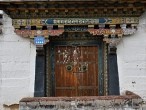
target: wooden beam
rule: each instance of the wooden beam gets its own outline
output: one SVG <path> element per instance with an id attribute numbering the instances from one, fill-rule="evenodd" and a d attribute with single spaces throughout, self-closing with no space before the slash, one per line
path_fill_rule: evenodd
<path id="1" fill-rule="evenodd" d="M 119 0 L 114 0 L 92 1 L 69 1 L 58 1 L 54 0 L 52 1 L 14 1 L 4 2 L 0 2 L 0 9 L 5 11 L 13 18 L 19 18 L 17 19 L 24 18 L 31 18 L 29 17 L 35 18 L 39 18 L 58 17 L 88 17 L 95 17 L 99 16 L 103 17 L 110 16 L 110 17 L 119 16 L 136 17 L 140 16 L 144 12 L 146 8 L 146 4 L 145 0 L 138 1 L 136 0 L 123 0 L 117 1 Z M 20 16 L 18 16 L 18 14 L 13 13 L 12 15 L 11 12 L 15 10 L 17 10 L 20 12 Z M 21 11 L 25 11 L 27 13 L 23 14 L 21 13 Z M 37 14 L 38 13 L 43 13 L 44 10 L 44 14 Z M 36 14 L 37 15 L 34 15 L 36 10 L 37 10 Z M 34 9 L 34 13 L 33 11 Z"/>

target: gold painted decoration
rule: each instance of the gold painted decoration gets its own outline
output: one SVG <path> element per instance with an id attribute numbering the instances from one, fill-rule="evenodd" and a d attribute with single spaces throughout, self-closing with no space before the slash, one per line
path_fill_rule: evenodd
<path id="1" fill-rule="evenodd" d="M 118 18 L 112 18 L 112 22 L 108 24 L 138 24 L 139 22 L 139 18 L 137 17 L 120 17 Z"/>
<path id="2" fill-rule="evenodd" d="M 137 17 L 112 17 L 110 18 L 57 18 L 41 19 L 13 19 L 13 25 L 14 27 L 27 26 L 37 26 L 52 25 L 89 25 L 104 24 L 138 24 L 139 22 L 139 18 Z"/>
<path id="3" fill-rule="evenodd" d="M 12 25 L 17 26 L 24 26 L 28 25 L 27 22 L 29 20 L 23 19 L 18 19 L 16 20 L 12 20 Z"/>
<path id="4" fill-rule="evenodd" d="M 12 25 L 17 27 L 18 26 L 40 26 L 44 25 L 43 21 L 42 23 L 43 19 L 13 19 L 12 21 Z"/>
<path id="5" fill-rule="evenodd" d="M 15 30 L 15 32 L 16 34 L 21 36 L 24 37 L 28 37 L 32 38 L 36 36 L 41 36 L 48 37 L 48 31 L 46 30 L 41 31 L 43 30 Z"/>
<path id="6" fill-rule="evenodd" d="M 48 38 L 50 36 L 58 36 L 62 34 L 64 31 L 65 33 L 64 29 L 52 30 L 17 30 L 16 28 L 15 32 L 16 34 L 21 36 L 23 37 L 27 37 L 34 38 L 36 36 L 45 36 L 43 37 Z M 88 29 L 88 32 L 93 35 L 130 35 L 135 33 L 136 31 L 136 29 L 132 28 L 134 29 L 130 28 L 126 28 L 128 29 Z"/>
<path id="7" fill-rule="evenodd" d="M 48 31 L 50 36 L 57 36 L 61 35 L 64 31 L 64 29 L 61 29 L 57 30 L 50 30 Z"/>
<path id="8" fill-rule="evenodd" d="M 87 30 L 91 33 L 89 34 L 96 35 L 131 35 L 135 33 L 136 31 L 136 29 L 134 28 L 127 28 L 125 29 L 89 29 Z"/>
<path id="9" fill-rule="evenodd" d="M 87 30 L 91 33 L 89 34 L 96 35 L 110 35 L 115 34 L 113 35 L 123 34 L 123 30 L 121 29 L 89 29 Z"/>
<path id="10" fill-rule="evenodd" d="M 19 35 L 23 37 L 27 37 L 34 38 L 36 36 L 45 36 L 43 37 L 47 38 L 50 36 L 48 35 L 53 36 L 58 36 L 64 32 L 64 30 L 60 30 L 62 29 L 58 30 L 15 30 L 15 32 L 18 36 Z"/>

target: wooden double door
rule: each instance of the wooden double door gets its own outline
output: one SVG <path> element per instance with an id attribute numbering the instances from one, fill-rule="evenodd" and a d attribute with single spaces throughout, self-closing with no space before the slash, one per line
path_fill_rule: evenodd
<path id="1" fill-rule="evenodd" d="M 55 71 L 54 73 L 55 75 L 55 82 L 54 86 L 55 90 L 55 96 L 97 96 L 98 94 L 98 47 L 96 46 L 55 46 L 55 55 L 54 53 L 55 63 L 54 67 Z"/>

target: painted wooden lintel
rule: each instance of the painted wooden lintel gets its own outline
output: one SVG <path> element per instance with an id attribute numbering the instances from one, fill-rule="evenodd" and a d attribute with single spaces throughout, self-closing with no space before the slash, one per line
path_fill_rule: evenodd
<path id="1" fill-rule="evenodd" d="M 20 26 L 41 26 L 48 25 L 46 26 L 53 25 L 91 25 L 106 24 L 138 24 L 139 22 L 139 18 L 137 17 L 112 17 L 106 18 L 106 17 L 104 18 L 56 18 L 40 19 L 14 19 L 13 18 L 12 23 L 15 28 L 20 28 Z"/>

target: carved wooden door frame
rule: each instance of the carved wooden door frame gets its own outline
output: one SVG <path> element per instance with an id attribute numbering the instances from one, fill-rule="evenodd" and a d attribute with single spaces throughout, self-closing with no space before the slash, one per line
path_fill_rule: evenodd
<path id="1" fill-rule="evenodd" d="M 74 45 L 87 46 L 97 46 L 99 51 L 98 58 L 98 88 L 98 96 L 106 95 L 105 94 L 105 92 L 107 92 L 106 86 L 104 80 L 105 82 L 105 74 L 107 74 L 107 70 L 104 69 L 107 69 L 107 62 L 104 60 L 108 60 L 106 58 L 107 54 L 107 50 L 106 45 L 103 41 L 103 37 L 102 36 L 98 37 L 100 36 L 95 37 L 91 36 L 91 38 L 85 38 L 81 40 L 76 40 L 76 38 L 73 40 L 69 40 L 69 41 L 66 39 L 61 41 L 57 39 L 61 39 L 60 38 L 53 40 L 52 40 L 47 44 L 45 49 L 46 61 L 46 76 L 45 87 L 46 96 L 55 96 L 55 77 L 54 75 L 55 71 L 54 67 L 55 69 L 54 61 L 55 63 L 54 56 L 55 52 L 54 51 L 54 47 L 59 45 L 62 46 L 70 46 Z"/>

